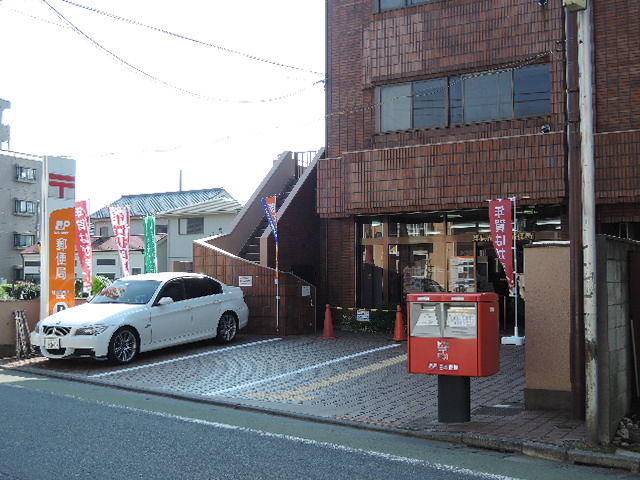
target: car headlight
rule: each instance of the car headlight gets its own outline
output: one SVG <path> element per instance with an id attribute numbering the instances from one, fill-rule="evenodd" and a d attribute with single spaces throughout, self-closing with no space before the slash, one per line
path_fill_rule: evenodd
<path id="1" fill-rule="evenodd" d="M 90 325 L 92 326 L 80 327 L 76 330 L 75 335 L 98 335 L 104 332 L 108 327 L 103 325 Z"/>

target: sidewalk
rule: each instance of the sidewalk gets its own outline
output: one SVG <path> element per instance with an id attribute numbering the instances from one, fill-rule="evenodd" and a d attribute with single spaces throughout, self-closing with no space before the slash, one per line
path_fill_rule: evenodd
<path id="1" fill-rule="evenodd" d="M 337 331 L 337 339 L 320 339 L 319 334 L 278 338 L 240 334 L 238 343 L 227 346 L 213 345 L 209 342 L 195 344 L 196 349 L 175 348 L 143 355 L 131 367 L 117 367 L 89 360 L 53 362 L 37 357 L 22 360 L 6 359 L 0 361 L 0 368 L 22 370 L 79 381 L 103 384 L 208 402 L 324 421 L 340 423 L 478 447 L 514 452 L 562 461 L 604 466 L 640 472 L 640 454 L 628 451 L 605 452 L 585 449 L 585 422 L 573 420 L 569 413 L 524 410 L 525 346 L 501 345 L 501 371 L 492 377 L 471 378 L 471 421 L 463 423 L 438 423 L 438 377 L 407 373 L 407 342 L 393 343 L 389 334 L 368 334 Z"/>

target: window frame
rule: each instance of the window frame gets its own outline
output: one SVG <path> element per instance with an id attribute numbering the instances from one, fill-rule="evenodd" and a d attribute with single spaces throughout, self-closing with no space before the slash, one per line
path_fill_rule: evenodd
<path id="1" fill-rule="evenodd" d="M 14 204 L 14 213 L 20 215 L 35 215 L 37 212 L 37 202 L 31 200 L 27 200 L 15 199 Z M 24 205 L 25 207 L 24 209 L 20 208 Z"/>
<path id="2" fill-rule="evenodd" d="M 540 63 L 517 68 L 504 69 L 481 73 L 442 77 L 411 82 L 383 85 L 376 87 L 377 113 L 376 126 L 378 134 L 421 129 L 444 128 L 459 125 L 474 124 L 551 115 L 551 74 L 550 63 Z M 416 102 L 420 84 L 432 83 L 442 82 L 446 93 L 439 98 L 440 107 L 434 104 L 435 108 L 444 108 L 443 123 L 418 124 L 420 104 L 426 105 L 425 101 Z M 493 102 L 482 105 L 482 96 L 476 94 L 487 90 L 480 87 L 475 93 L 470 86 L 478 79 L 487 82 L 495 82 L 495 87 L 487 97 Z M 385 96 L 386 92 L 400 91 L 408 88 L 409 92 L 407 100 L 399 96 Z M 544 76 L 545 86 L 540 83 L 528 85 L 527 79 Z M 384 129 L 386 123 L 399 128 Z M 528 76 L 521 75 L 526 71 L 533 72 Z M 471 116 L 474 108 L 476 112 L 475 116 Z M 507 82 L 510 87 L 504 88 Z M 397 100 L 403 102 L 393 104 Z"/>
<path id="3" fill-rule="evenodd" d="M 29 167 L 20 165 L 16 165 L 16 173 L 15 178 L 17 181 L 32 182 L 37 182 L 37 169 L 33 167 Z"/>
<path id="4" fill-rule="evenodd" d="M 438 0 L 398 0 L 394 3 L 398 4 L 390 7 L 383 7 L 383 2 L 386 0 L 376 0 L 376 9 L 377 13 L 390 11 L 429 3 L 432 3 Z"/>
<path id="5" fill-rule="evenodd" d="M 178 235 L 199 235 L 204 234 L 204 217 L 183 217 L 178 219 Z M 195 225 L 190 225 L 191 223 L 195 223 Z"/>
<path id="6" fill-rule="evenodd" d="M 13 236 L 13 246 L 16 248 L 27 248 L 32 246 L 36 244 L 36 236 L 33 234 L 27 234 L 19 233 L 15 232 Z M 31 238 L 32 242 L 30 243 L 27 241 L 24 242 L 18 241 L 24 239 L 28 239 Z"/>
<path id="7" fill-rule="evenodd" d="M 96 261 L 96 266 L 115 266 L 116 264 L 116 259 L 114 258 L 97 258 Z"/>

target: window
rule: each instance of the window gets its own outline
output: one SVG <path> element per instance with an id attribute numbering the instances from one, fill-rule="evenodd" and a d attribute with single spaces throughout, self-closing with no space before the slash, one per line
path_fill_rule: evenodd
<path id="1" fill-rule="evenodd" d="M 550 70 L 549 63 L 496 72 L 470 75 L 379 87 L 378 92 L 379 109 L 378 114 L 378 126 L 380 132 L 386 132 L 422 128 L 507 119 L 516 117 L 547 114 L 551 112 L 550 91 Z"/>
<path id="2" fill-rule="evenodd" d="M 411 122 L 410 118 L 407 114 L 411 109 L 411 84 L 403 84 L 401 85 L 394 85 L 386 87 L 380 89 L 380 97 L 379 102 L 384 113 L 381 117 L 380 125 L 381 131 L 407 130 L 411 128 Z"/>
<path id="3" fill-rule="evenodd" d="M 432 80 L 413 83 L 413 125 L 415 128 L 428 127 L 446 124 L 447 106 L 447 79 Z"/>
<path id="4" fill-rule="evenodd" d="M 14 247 L 24 248 L 29 247 L 35 244 L 35 235 L 24 234 L 14 233 Z"/>
<path id="5" fill-rule="evenodd" d="M 116 260 L 114 259 L 98 259 L 97 258 L 96 263 L 97 266 L 114 265 L 116 264 Z"/>
<path id="6" fill-rule="evenodd" d="M 156 224 L 155 229 L 155 233 L 158 234 L 168 234 L 168 225 L 166 224 Z"/>
<path id="7" fill-rule="evenodd" d="M 193 218 L 179 218 L 179 234 L 183 235 L 186 234 L 200 234 L 204 233 L 204 217 L 197 217 Z"/>
<path id="8" fill-rule="evenodd" d="M 109 227 L 104 226 L 99 228 L 100 235 L 98 236 L 104 237 L 109 236 Z"/>
<path id="9" fill-rule="evenodd" d="M 463 117 L 463 122 L 476 122 L 490 120 L 495 120 L 513 117 L 512 96 L 511 71 L 480 75 L 472 77 L 462 78 L 462 95 Z"/>
<path id="10" fill-rule="evenodd" d="M 550 96 L 550 73 L 548 64 L 542 64 L 520 69 L 514 71 L 514 106 L 516 115 L 534 115 L 547 113 L 551 111 Z"/>
<path id="11" fill-rule="evenodd" d="M 221 293 L 222 291 L 221 285 L 215 280 L 205 277 L 197 278 L 199 277 L 185 277 L 184 280 L 187 294 L 187 298 L 196 298 Z"/>
<path id="12" fill-rule="evenodd" d="M 413 5 L 428 3 L 434 0 L 378 0 L 378 7 L 379 11 L 383 11 L 395 9 Z"/>
<path id="13" fill-rule="evenodd" d="M 41 264 L 41 262 L 39 261 L 25 261 L 24 263 L 25 267 L 39 267 Z"/>
<path id="14" fill-rule="evenodd" d="M 185 300 L 186 297 L 185 292 L 184 285 L 181 279 L 177 279 L 169 282 L 164 286 L 161 292 L 158 297 L 158 300 L 164 297 L 170 297 L 175 302 Z"/>
<path id="15" fill-rule="evenodd" d="M 40 274 L 38 273 L 27 273 L 25 274 L 24 275 L 24 280 L 31 283 L 40 284 Z"/>
<path id="16" fill-rule="evenodd" d="M 36 214 L 36 201 L 19 200 L 15 200 L 15 213 L 20 214 Z"/>
<path id="17" fill-rule="evenodd" d="M 20 166 L 16 166 L 16 179 L 22 181 L 36 181 L 36 169 L 34 168 Z"/>

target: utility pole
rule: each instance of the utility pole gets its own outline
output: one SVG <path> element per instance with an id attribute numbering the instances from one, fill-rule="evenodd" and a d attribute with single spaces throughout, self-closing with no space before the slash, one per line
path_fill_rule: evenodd
<path id="1" fill-rule="evenodd" d="M 587 0 L 577 11 L 577 25 L 580 115 L 581 153 L 582 226 L 583 264 L 584 327 L 586 415 L 587 438 L 590 444 L 607 443 L 609 439 L 601 439 L 599 424 L 600 411 L 598 369 L 597 298 L 596 212 L 595 195 L 594 138 L 593 111 L 593 63 L 592 40 L 592 2 Z"/>

